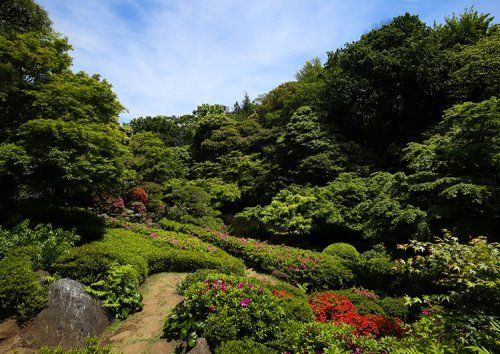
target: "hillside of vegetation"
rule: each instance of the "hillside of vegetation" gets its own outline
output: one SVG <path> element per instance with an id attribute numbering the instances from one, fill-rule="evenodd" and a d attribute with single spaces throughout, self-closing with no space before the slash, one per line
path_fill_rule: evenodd
<path id="1" fill-rule="evenodd" d="M 160 314 L 165 320 L 162 338 L 178 341 L 180 351 L 189 352 L 199 338 L 205 338 L 214 353 L 500 353 L 500 247 L 498 240 L 500 209 L 500 27 L 491 16 L 472 8 L 431 26 L 407 12 L 368 32 L 355 41 L 328 52 L 326 64 L 314 58 L 298 70 L 295 78 L 252 100 L 247 94 L 229 112 L 216 102 L 201 104 L 185 116 L 138 117 L 124 124 L 117 117 L 125 110 L 109 82 L 97 75 L 73 71 L 70 40 L 55 32 L 46 12 L 32 0 L 5 0 L 0 5 L 0 321 L 14 317 L 20 326 L 28 326 L 46 305 L 49 284 L 59 278 L 71 278 L 85 285 L 88 293 L 100 299 L 114 327 L 143 308 L 140 286 L 151 275 L 168 272 L 190 273 L 177 287 L 184 300 L 169 313 Z M 111 349 L 93 344 L 71 353 L 106 353 Z M 59 353 L 65 350 L 44 348 L 44 353 Z"/>

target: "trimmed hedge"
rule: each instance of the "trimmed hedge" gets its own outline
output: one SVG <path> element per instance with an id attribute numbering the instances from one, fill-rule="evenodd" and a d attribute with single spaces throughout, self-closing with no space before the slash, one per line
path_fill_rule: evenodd
<path id="1" fill-rule="evenodd" d="M 59 274 L 79 281 L 86 284 L 91 284 L 103 278 L 112 264 L 126 265 L 130 263 L 137 271 L 141 281 L 149 274 L 168 271 L 191 272 L 197 269 L 208 268 L 216 269 L 227 273 L 244 274 L 244 264 L 239 260 L 218 249 L 208 252 L 201 252 L 197 250 L 188 250 L 177 248 L 173 245 L 158 237 L 149 236 L 125 229 L 107 229 L 102 239 L 73 249 L 54 264 L 54 268 Z M 204 243 L 199 244 L 200 241 L 187 235 L 177 234 L 176 237 L 186 242 L 190 241 L 207 249 L 212 246 Z"/>
<path id="2" fill-rule="evenodd" d="M 184 225 L 184 232 L 194 235 L 202 240 L 213 244 L 223 249 L 230 254 L 243 259 L 246 264 L 261 271 L 269 273 L 276 269 L 290 276 L 289 281 L 294 284 L 307 284 L 310 289 L 317 290 L 321 289 L 344 288 L 353 284 L 354 276 L 345 261 L 338 257 L 322 253 L 286 246 L 271 245 L 253 239 L 232 237 L 227 232 L 201 228 L 193 225 Z"/>
<path id="3" fill-rule="evenodd" d="M 324 248 L 323 253 L 329 254 L 335 256 L 337 256 L 343 259 L 354 261 L 358 259 L 360 255 L 354 246 L 351 245 L 347 243 L 334 243 Z"/>

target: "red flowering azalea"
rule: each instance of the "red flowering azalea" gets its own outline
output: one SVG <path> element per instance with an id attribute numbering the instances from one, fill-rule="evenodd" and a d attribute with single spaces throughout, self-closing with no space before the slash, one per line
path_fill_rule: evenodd
<path id="1" fill-rule="evenodd" d="M 146 204 L 148 200 L 148 197 L 146 192 L 143 188 L 139 187 L 134 187 L 128 192 L 129 200 L 131 201 L 142 202 L 140 203 Z"/>
<path id="2" fill-rule="evenodd" d="M 402 325 L 402 321 L 398 319 L 394 319 L 381 315 L 370 314 L 368 315 L 360 315 L 356 307 L 347 297 L 330 292 L 324 292 L 312 295 L 309 299 L 309 305 L 313 311 L 315 321 L 324 323 L 329 322 L 336 324 L 347 324 L 352 326 L 356 335 L 366 336 L 371 335 L 375 337 L 379 337 L 389 335 L 399 337 L 404 333 L 404 329 Z"/>

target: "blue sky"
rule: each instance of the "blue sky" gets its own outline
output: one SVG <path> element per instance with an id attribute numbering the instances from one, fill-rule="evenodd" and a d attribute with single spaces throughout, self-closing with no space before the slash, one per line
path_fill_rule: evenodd
<path id="1" fill-rule="evenodd" d="M 472 4 L 480 11 L 500 17 L 500 0 L 330 0 L 175 0 L 37 0 L 49 13 L 56 30 L 68 37 L 73 47 L 74 69 L 100 74 L 112 84 L 121 101 L 130 112 L 121 115 L 122 122 L 138 116 L 162 114 L 168 115 L 189 113 L 200 103 L 216 103 L 232 106 L 236 100 L 241 100 L 245 91 L 253 98 L 268 91 L 283 82 L 293 80 L 295 74 L 305 61 L 317 56 L 325 61 L 326 53 L 354 40 L 375 26 L 405 12 L 419 15 L 426 23 L 441 22 L 446 14 L 460 13 Z"/>

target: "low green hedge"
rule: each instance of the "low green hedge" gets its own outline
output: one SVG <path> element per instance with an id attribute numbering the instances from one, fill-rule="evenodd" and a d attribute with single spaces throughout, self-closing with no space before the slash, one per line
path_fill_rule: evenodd
<path id="1" fill-rule="evenodd" d="M 116 228 L 118 229 L 107 229 L 102 239 L 73 249 L 54 264 L 54 269 L 61 275 L 89 284 L 93 283 L 103 278 L 112 264 L 131 264 L 137 271 L 141 281 L 149 274 L 168 271 L 191 272 L 197 269 L 208 268 L 218 269 L 223 272 L 240 274 L 244 273 L 244 264 L 239 260 L 218 249 L 208 252 L 178 248 L 156 235 L 149 236 L 129 230 Z M 176 237 L 187 243 L 190 238 L 193 243 L 198 243 L 199 240 L 179 233 Z M 208 250 L 210 245 L 203 243 L 201 246 Z"/>
<path id="2" fill-rule="evenodd" d="M 344 288 L 353 284 L 354 277 L 346 262 L 339 257 L 303 249 L 286 246 L 272 245 L 252 239 L 231 236 L 225 232 L 206 229 L 191 225 L 185 225 L 183 231 L 196 236 L 202 240 L 218 246 L 230 254 L 243 259 L 247 265 L 268 273 L 277 270 L 289 275 L 289 281 L 294 284 L 307 284 L 309 289 L 313 290 L 339 288 Z"/>

